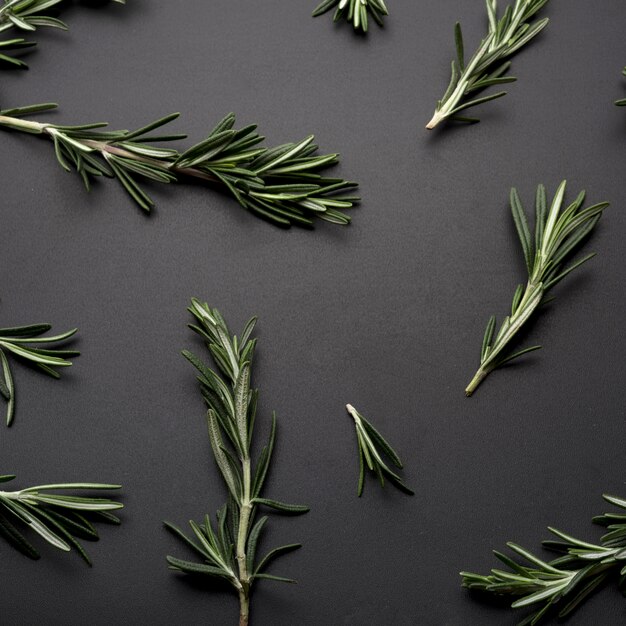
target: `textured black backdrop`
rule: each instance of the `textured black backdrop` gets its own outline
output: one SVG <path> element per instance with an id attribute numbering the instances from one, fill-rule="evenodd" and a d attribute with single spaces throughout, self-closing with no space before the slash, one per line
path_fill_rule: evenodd
<path id="1" fill-rule="evenodd" d="M 606 508 L 599 496 L 605 491 L 624 495 L 624 267 L 626 112 L 611 105 L 626 89 L 619 72 L 626 61 L 623 0 L 553 2 L 545 12 L 553 21 L 543 36 L 516 58 L 510 96 L 482 108 L 482 124 L 429 134 L 423 128 L 447 82 L 454 20 L 462 20 L 470 48 L 485 30 L 482 0 L 389 0 L 391 14 L 384 31 L 374 27 L 366 40 L 326 17 L 310 19 L 314 1 L 130 0 L 127 6 L 74 4 L 63 12 L 71 32 L 40 33 L 29 73 L 3 71 L 0 95 L 3 107 L 58 100 L 62 108 L 51 120 L 68 123 L 107 120 L 117 127 L 133 127 L 172 111 L 182 111 L 175 128 L 199 139 L 226 112 L 236 110 L 240 124 L 257 122 L 271 144 L 315 134 L 322 148 L 343 155 L 337 173 L 361 181 L 364 201 L 349 229 L 323 225 L 314 232 L 279 230 L 241 211 L 235 203 L 200 186 L 152 187 L 158 207 L 150 218 L 139 212 L 114 182 L 105 182 L 87 196 L 78 178 L 59 169 L 49 144 L 29 135 L 1 134 L 2 220 L 0 236 L 3 325 L 48 321 L 58 330 L 79 326 L 82 355 L 59 383 L 15 365 L 19 404 L 13 429 L 0 429 L 1 473 L 17 472 L 20 484 L 81 480 L 120 481 L 124 486 L 123 526 L 102 529 L 102 542 L 91 547 L 95 568 L 47 548 L 36 564 L 3 546 L 0 591 L 3 624 L 233 624 L 237 598 L 221 592 L 200 591 L 165 567 L 165 554 L 185 552 L 160 526 L 163 518 L 182 523 L 217 509 L 224 495 L 211 457 L 195 375 L 179 353 L 183 347 L 203 348 L 186 327 L 188 298 L 194 294 L 219 307 L 237 329 L 253 314 L 260 316 L 256 383 L 260 386 L 263 429 L 273 408 L 279 413 L 279 443 L 267 495 L 311 504 L 309 516 L 273 519 L 265 546 L 300 540 L 305 548 L 277 563 L 274 572 L 298 577 L 298 587 L 260 583 L 252 602 L 254 625 L 515 624 L 512 611 L 474 600 L 459 587 L 458 570 L 487 571 L 494 561 L 489 552 L 510 539 L 536 549 L 548 523 L 593 539 L 600 535 L 589 519 Z M 600 256 L 557 289 L 558 299 L 529 333 L 547 348 L 518 365 L 496 372 L 471 400 L 462 394 L 475 369 L 484 325 L 490 313 L 505 313 L 524 270 L 506 200 L 513 184 L 529 202 L 539 181 L 553 189 L 566 176 L 572 194 L 586 186 L 591 201 L 613 201 L 590 246 Z M 412 499 L 368 481 L 363 499 L 356 499 L 357 461 L 353 428 L 343 409 L 349 401 L 377 423 L 406 461 L 406 479 L 417 491 Z M 626 603 L 609 588 L 584 605 L 574 623 L 624 623 Z"/>

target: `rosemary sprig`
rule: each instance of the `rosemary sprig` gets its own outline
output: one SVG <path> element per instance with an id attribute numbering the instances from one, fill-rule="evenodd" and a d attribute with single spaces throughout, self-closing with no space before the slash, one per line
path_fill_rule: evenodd
<path id="1" fill-rule="evenodd" d="M 41 26 L 56 28 L 67 31 L 67 25 L 60 19 L 44 14 L 48 9 L 60 4 L 64 0 L 0 0 L 0 33 L 13 28 L 29 33 L 34 31 Z M 0 61 L 21 69 L 28 69 L 27 63 L 14 57 L 1 52 L 32 47 L 37 43 L 28 41 L 21 37 L 0 41 Z M 112 0 L 117 3 L 125 4 L 125 0 Z"/>
<path id="2" fill-rule="evenodd" d="M 618 106 L 626 106 L 626 98 L 618 100 L 614 103 Z M 624 68 L 623 72 L 622 72 L 625 77 L 626 75 L 626 68 Z"/>
<path id="3" fill-rule="evenodd" d="M 604 202 L 582 209 L 585 198 L 584 190 L 569 206 L 562 210 L 567 181 L 562 181 L 548 211 L 545 188 L 541 185 L 537 188 L 535 216 L 535 232 L 532 238 L 526 216 L 516 189 L 512 189 L 510 198 L 513 217 L 521 243 L 528 274 L 526 286 L 519 284 L 512 299 L 511 315 L 505 318 L 496 335 L 496 316 L 489 318 L 483 340 L 480 358 L 480 368 L 466 389 L 466 395 L 470 396 L 491 371 L 527 353 L 542 348 L 538 344 L 513 353 L 509 352 L 509 345 L 520 330 L 546 300 L 546 293 L 570 273 L 595 255 L 590 253 L 563 269 L 563 264 L 573 252 L 594 229 L 608 204 Z"/>
<path id="4" fill-rule="evenodd" d="M 368 30 L 369 23 L 368 14 L 371 15 L 378 25 L 382 27 L 384 25 L 383 18 L 389 14 L 386 6 L 384 0 L 323 0 L 314 11 L 312 15 L 316 17 L 321 15 L 336 7 L 333 20 L 335 23 L 344 17 L 353 24 L 355 31 L 361 30 L 365 34 Z"/>
<path id="5" fill-rule="evenodd" d="M 190 522 L 195 539 L 188 539 L 181 530 L 169 523 L 165 526 L 203 559 L 202 563 L 186 561 L 170 556 L 166 557 L 171 568 L 189 574 L 205 575 L 220 578 L 229 582 L 237 591 L 240 602 L 240 626 L 248 625 L 250 590 L 255 581 L 265 579 L 284 582 L 296 581 L 266 573 L 266 566 L 278 556 L 299 548 L 301 544 L 291 544 L 272 549 L 262 560 L 256 561 L 257 543 L 268 519 L 266 515 L 255 521 L 258 506 L 265 506 L 287 514 L 307 513 L 309 507 L 288 504 L 265 498 L 262 493 L 272 457 L 276 433 L 276 417 L 273 413 L 269 442 L 262 450 L 255 465 L 252 461 L 251 448 L 256 412 L 258 391 L 250 386 L 252 361 L 257 340 L 251 338 L 256 318 L 250 320 L 239 338 L 231 335 L 226 323 L 219 311 L 194 299 L 189 310 L 197 321 L 189 326 L 203 338 L 218 368 L 216 372 L 187 350 L 182 353 L 198 371 L 202 394 L 209 408 L 207 417 L 210 443 L 219 469 L 229 493 L 228 502 L 217 512 L 217 528 L 213 529 L 209 516 L 201 523 Z"/>
<path id="6" fill-rule="evenodd" d="M 32 325 L 0 329 L 0 394 L 7 403 L 6 423 L 9 427 L 12 423 L 14 417 L 15 399 L 15 387 L 7 355 L 9 353 L 32 363 L 42 371 L 51 376 L 58 379 L 61 375 L 53 368 L 72 366 L 71 357 L 80 356 L 80 352 L 72 350 L 61 350 L 47 347 L 51 344 L 62 342 L 76 334 L 77 328 L 55 336 L 41 336 L 52 328 L 50 324 L 37 324 Z"/>
<path id="7" fill-rule="evenodd" d="M 338 162 L 338 154 L 319 155 L 312 135 L 297 143 L 291 143 L 269 148 L 258 146 L 265 138 L 255 133 L 256 125 L 250 125 L 235 131 L 235 114 L 228 114 L 205 139 L 182 152 L 171 148 L 153 147 L 152 142 L 167 142 L 187 137 L 184 135 L 154 135 L 149 133 L 177 119 L 179 113 L 171 114 L 136 130 L 102 131 L 107 123 L 95 123 L 76 126 L 66 126 L 23 120 L 23 116 L 56 108 L 57 104 L 41 104 L 0 111 L 0 126 L 24 132 L 42 135 L 53 141 L 57 160 L 66 171 L 76 170 L 89 191 L 92 178 L 103 176 L 117 179 L 139 207 L 148 212 L 155 204 L 139 184 L 138 179 L 169 183 L 191 177 L 213 184 L 228 193 L 245 209 L 280 226 L 288 227 L 293 224 L 311 228 L 315 218 L 342 225 L 350 223 L 350 217 L 341 211 L 351 208 L 360 199 L 343 195 L 346 190 L 356 187 L 356 183 L 322 176 L 319 171 Z"/>
<path id="8" fill-rule="evenodd" d="M 463 38 L 460 22 L 455 24 L 455 37 L 457 57 L 452 63 L 451 79 L 447 91 L 438 103 L 433 117 L 425 128 L 432 129 L 446 119 L 450 119 L 467 123 L 477 123 L 478 119 L 458 115 L 464 110 L 503 96 L 507 93 L 503 91 L 470 100 L 465 99 L 473 96 L 489 87 L 516 81 L 516 77 L 506 76 L 511 64 L 507 59 L 518 51 L 538 34 L 549 23 L 547 18 L 531 22 L 529 21 L 549 0 L 515 0 L 514 4 L 508 5 L 501 18 L 498 19 L 497 0 L 486 0 L 489 28 L 488 34 L 481 42 L 478 48 L 466 65 Z"/>
<path id="9" fill-rule="evenodd" d="M 355 423 L 358 445 L 360 470 L 357 494 L 361 497 L 364 485 L 365 465 L 378 476 L 382 487 L 385 483 L 385 477 L 400 490 L 409 495 L 414 495 L 413 491 L 405 485 L 399 475 L 389 468 L 381 456 L 386 455 L 397 468 L 402 469 L 403 465 L 398 455 L 391 446 L 371 423 L 358 412 L 352 405 L 348 404 L 346 408 Z"/>
<path id="10" fill-rule="evenodd" d="M 119 525 L 120 521 L 111 511 L 123 508 L 123 504 L 109 499 L 60 494 L 55 493 L 59 491 L 108 490 L 120 489 L 120 485 L 114 485 L 95 483 L 65 483 L 41 485 L 16 491 L 0 491 L 0 534 L 14 547 L 27 556 L 33 559 L 40 559 L 40 554 L 24 536 L 19 527 L 25 525 L 54 547 L 67 552 L 74 548 L 88 565 L 92 565 L 88 555 L 76 538 L 97 542 L 99 537 L 92 521 L 105 521 Z M 0 484 L 14 480 L 14 475 L 0 476 Z"/>
<path id="11" fill-rule="evenodd" d="M 505 596 L 520 596 L 512 603 L 512 608 L 541 607 L 520 622 L 518 626 L 531 626 L 556 613 L 559 618 L 567 617 L 592 593 L 607 580 L 615 578 L 622 593 L 626 593 L 626 514 L 608 513 L 594 518 L 593 522 L 607 527 L 609 532 L 602 537 L 599 544 L 584 542 L 553 528 L 548 529 L 559 539 L 542 542 L 545 548 L 563 553 L 560 558 L 547 562 L 514 543 L 507 543 L 508 547 L 531 566 L 523 564 L 495 550 L 494 555 L 512 571 L 493 569 L 490 575 L 480 575 L 467 572 L 461 572 L 463 586 L 470 589 Z M 604 495 L 606 501 L 626 511 L 626 500 L 612 496 Z"/>

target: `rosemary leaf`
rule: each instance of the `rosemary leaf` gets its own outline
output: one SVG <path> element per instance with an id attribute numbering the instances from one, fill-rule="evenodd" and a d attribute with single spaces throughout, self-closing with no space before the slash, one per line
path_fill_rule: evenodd
<path id="1" fill-rule="evenodd" d="M 316 219 L 342 225 L 349 225 L 351 218 L 342 211 L 353 207 L 360 199 L 344 194 L 359 185 L 342 179 L 325 177 L 320 171 L 338 162 L 339 154 L 318 155 L 313 135 L 295 144 L 285 144 L 271 149 L 259 146 L 264 138 L 256 133 L 256 126 L 251 125 L 239 130 L 234 130 L 235 114 L 227 115 L 205 139 L 182 152 L 171 148 L 153 147 L 152 142 L 169 142 L 186 137 L 178 134 L 157 136 L 149 134 L 177 119 L 178 113 L 167 115 L 136 130 L 101 130 L 108 125 L 103 123 L 67 126 L 24 120 L 24 116 L 57 108 L 55 104 L 48 103 L 0 111 L 0 127 L 47 137 L 53 141 L 56 158 L 66 171 L 76 170 L 89 191 L 91 179 L 99 177 L 116 178 L 136 204 L 148 213 L 155 204 L 138 182 L 143 179 L 162 183 L 179 182 L 189 178 L 199 179 L 225 191 L 233 197 L 242 208 L 279 226 L 288 227 L 294 224 L 305 227 L 312 227 Z"/>
<path id="2" fill-rule="evenodd" d="M 478 119 L 459 116 L 458 113 L 466 109 L 505 96 L 506 92 L 502 91 L 477 98 L 473 97 L 488 87 L 514 82 L 517 78 L 506 75 L 511 64 L 508 59 L 540 33 L 548 23 L 548 18 L 532 21 L 530 20 L 547 4 L 548 0 L 517 0 L 506 9 L 498 19 L 497 0 L 486 0 L 486 4 L 489 27 L 487 34 L 472 57 L 467 62 L 464 56 L 464 44 L 461 26 L 458 22 L 455 26 L 455 42 L 457 58 L 452 61 L 452 75 L 447 91 L 437 105 L 433 117 L 425 128 L 432 129 L 445 120 L 450 119 L 466 123 L 477 123 Z"/>
<path id="3" fill-rule="evenodd" d="M 255 420 L 257 391 L 250 386 L 251 367 L 257 339 L 251 338 L 256 318 L 249 321 L 239 339 L 231 334 L 225 321 L 218 310 L 193 298 L 189 310 L 197 323 L 189 326 L 204 339 L 217 367 L 216 372 L 187 350 L 182 353 L 198 371 L 202 394 L 208 406 L 208 418 L 209 438 L 218 468 L 229 492 L 229 501 L 217 512 L 217 523 L 214 527 L 208 515 L 201 524 L 190 522 L 194 537 L 189 539 L 178 527 L 166 522 L 166 528 L 203 559 L 203 563 L 191 562 L 170 556 L 166 558 L 171 569 L 188 574 L 208 576 L 228 581 L 238 594 L 240 603 L 240 626 L 248 626 L 250 593 L 254 581 L 264 579 L 283 582 L 296 582 L 290 579 L 265 573 L 266 566 L 278 556 L 299 548 L 301 544 L 291 544 L 275 548 L 256 563 L 257 546 L 268 518 L 265 516 L 254 522 L 258 506 L 264 506 L 288 514 L 300 514 L 309 511 L 307 506 L 287 504 L 260 496 L 272 457 L 276 432 L 276 417 L 272 417 L 271 430 L 268 444 L 263 448 L 255 464 L 250 451 Z M 277 157 L 275 153 L 267 162 L 271 164 Z"/>
<path id="4" fill-rule="evenodd" d="M 545 188 L 541 184 L 536 193 L 535 224 L 535 234 L 531 235 L 527 219 L 516 189 L 511 190 L 511 206 L 513 218 L 521 244 L 527 269 L 528 276 L 526 285 L 519 285 L 514 295 L 510 315 L 505 318 L 496 334 L 496 316 L 490 318 L 484 335 L 480 357 L 480 368 L 466 389 L 466 395 L 470 396 L 487 376 L 496 368 L 540 347 L 533 346 L 511 353 L 510 346 L 516 336 L 542 304 L 546 304 L 548 291 L 574 270 L 594 256 L 590 253 L 567 266 L 564 265 L 572 253 L 580 246 L 593 230 L 609 204 L 604 202 L 582 209 L 586 194 L 582 191 L 570 205 L 564 206 L 566 182 L 562 181 L 548 211 L 546 204 Z"/>

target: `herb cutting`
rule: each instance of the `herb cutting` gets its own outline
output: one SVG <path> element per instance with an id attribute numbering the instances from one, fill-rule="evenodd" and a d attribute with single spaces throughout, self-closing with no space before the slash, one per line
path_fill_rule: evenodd
<path id="1" fill-rule="evenodd" d="M 365 466 L 377 476 L 383 488 L 385 483 L 385 477 L 400 490 L 409 495 L 414 495 L 413 491 L 404 484 L 400 476 L 388 467 L 382 456 L 386 455 L 397 468 L 402 469 L 403 465 L 398 455 L 391 446 L 371 423 L 349 403 L 346 407 L 349 414 L 353 419 L 355 424 L 358 446 L 360 470 L 357 493 L 360 498 L 364 489 Z"/>
<path id="2" fill-rule="evenodd" d="M 124 130 L 108 131 L 100 130 L 108 123 L 94 123 L 75 126 L 66 126 L 22 120 L 25 115 L 56 109 L 56 104 L 48 103 L 0 111 L 0 127 L 45 136 L 53 142 L 56 157 L 63 170 L 77 172 L 89 191 L 92 179 L 103 176 L 117 179 L 135 203 L 148 213 L 155 204 L 136 179 L 164 183 L 179 182 L 189 177 L 213 184 L 232 196 L 241 207 L 279 226 L 288 227 L 294 224 L 311 228 L 316 218 L 340 225 L 349 225 L 350 217 L 342 211 L 352 208 L 359 198 L 341 194 L 359 185 L 342 179 L 325 177 L 317 172 L 338 162 L 338 154 L 319 155 L 312 135 L 297 143 L 291 143 L 272 148 L 258 147 L 264 138 L 256 133 L 256 125 L 250 125 L 235 131 L 235 114 L 228 114 L 204 140 L 181 152 L 175 149 L 151 146 L 155 142 L 168 142 L 185 138 L 181 134 L 155 135 L 149 134 L 178 118 L 178 113 L 171 114 L 133 131 Z"/>
<path id="3" fill-rule="evenodd" d="M 267 573 L 265 568 L 278 556 L 299 548 L 301 544 L 289 544 L 274 548 L 258 561 L 256 556 L 259 539 L 268 519 L 267 515 L 255 520 L 259 507 L 266 507 L 288 514 L 300 514 L 309 511 L 307 506 L 287 504 L 263 497 L 263 489 L 272 459 L 276 434 L 276 415 L 272 415 L 271 429 L 268 443 L 263 447 L 256 463 L 252 461 L 251 449 L 253 432 L 255 427 L 258 390 L 251 387 L 251 367 L 257 340 L 251 337 L 257 319 L 250 320 L 239 337 L 231 334 L 225 321 L 218 310 L 193 299 L 189 310 L 196 320 L 190 327 L 204 339 L 219 371 L 213 370 L 188 350 L 182 353 L 197 370 L 202 394 L 208 406 L 207 422 L 210 442 L 216 462 L 228 492 L 228 502 L 218 510 L 215 529 L 208 514 L 201 523 L 190 522 L 193 533 L 191 540 L 176 526 L 166 522 L 167 528 L 203 560 L 199 563 L 170 556 L 166 557 L 170 568 L 188 574 L 209 576 L 227 581 L 237 592 L 240 604 L 240 626 L 247 626 L 249 622 L 249 605 L 251 588 L 256 581 L 265 580 L 293 583 L 292 579 Z"/>
<path id="4" fill-rule="evenodd" d="M 508 5 L 502 16 L 498 18 L 497 0 L 486 0 L 489 28 L 487 36 L 483 39 L 475 53 L 466 63 L 461 25 L 457 22 L 455 29 L 455 38 L 457 58 L 452 61 L 451 79 L 448 87 L 442 99 L 438 101 L 434 115 L 425 128 L 432 129 L 447 119 L 468 123 L 476 123 L 480 119 L 458 115 L 464 110 L 503 96 L 508 92 L 503 91 L 477 98 L 472 97 L 489 87 L 514 82 L 517 78 L 507 75 L 511 65 L 508 59 L 540 33 L 548 23 L 547 18 L 529 22 L 546 4 L 549 0 L 515 0 L 514 4 Z"/>
<path id="5" fill-rule="evenodd" d="M 605 209 L 610 205 L 606 201 L 582 209 L 586 192 L 581 192 L 571 204 L 564 206 L 566 181 L 562 181 L 548 209 L 545 188 L 541 184 L 537 190 L 535 204 L 535 233 L 531 234 L 526 216 L 516 189 L 512 189 L 510 198 L 512 214 L 521 244 L 528 276 L 526 285 L 520 284 L 514 293 L 510 315 L 506 316 L 496 335 L 496 317 L 492 316 L 487 323 L 480 354 L 480 367 L 466 389 L 466 395 L 470 396 L 487 376 L 495 369 L 541 347 L 536 345 L 512 353 L 510 346 L 519 332 L 546 301 L 546 296 L 549 291 L 574 270 L 593 257 L 595 253 L 586 255 L 564 268 L 564 263 L 595 228 Z"/>
<path id="6" fill-rule="evenodd" d="M 503 596 L 519 597 L 512 603 L 511 608 L 533 607 L 537 610 L 521 621 L 517 626 L 532 626 L 553 615 L 564 618 L 570 615 L 583 601 L 603 584 L 612 580 L 616 581 L 622 593 L 626 593 L 626 514 L 611 512 L 594 518 L 593 522 L 607 527 L 609 532 L 602 537 L 599 544 L 582 541 L 554 528 L 548 528 L 557 539 L 543 542 L 543 547 L 564 554 L 557 559 L 547 562 L 514 543 L 506 544 L 517 556 L 523 558 L 521 562 L 497 551 L 493 553 L 509 570 L 493 569 L 489 575 L 481 575 L 461 571 L 463 588 Z M 603 495 L 606 501 L 626 512 L 626 500 L 608 495 Z"/>

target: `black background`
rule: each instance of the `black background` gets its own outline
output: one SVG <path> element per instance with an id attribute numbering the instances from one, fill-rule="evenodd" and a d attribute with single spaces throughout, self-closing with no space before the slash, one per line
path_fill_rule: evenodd
<path id="1" fill-rule="evenodd" d="M 89 571 L 78 558 L 44 546 L 38 563 L 2 546 L 2 622 L 6 624 L 235 624 L 236 596 L 209 589 L 204 593 L 166 568 L 165 555 L 188 555 L 160 526 L 163 518 L 182 524 L 218 508 L 225 496 L 209 449 L 202 404 L 192 369 L 178 353 L 185 347 L 206 354 L 188 328 L 187 300 L 194 294 L 220 309 L 237 333 L 250 315 L 260 316 L 255 381 L 261 390 L 261 432 L 265 438 L 270 410 L 279 412 L 279 441 L 266 495 L 311 505 L 308 516 L 271 519 L 265 547 L 301 540 L 305 548 L 275 564 L 272 572 L 299 578 L 298 587 L 261 582 L 252 599 L 254 625 L 514 624 L 521 614 L 476 600 L 460 588 L 459 569 L 484 572 L 496 563 L 490 553 L 510 539 L 536 550 L 548 524 L 593 540 L 600 536 L 590 517 L 609 508 L 600 498 L 603 491 L 624 495 L 624 227 L 626 113 L 611 104 L 626 93 L 620 70 L 626 62 L 623 0 L 553 2 L 544 12 L 552 21 L 545 33 L 516 58 L 508 97 L 480 108 L 481 124 L 429 133 L 423 129 L 447 83 L 455 20 L 462 20 L 470 52 L 486 28 L 482 0 L 389 1 L 391 14 L 383 31 L 373 26 L 367 39 L 354 35 L 348 24 L 332 25 L 331 15 L 310 19 L 314 1 L 130 0 L 128 6 L 74 4 L 63 11 L 70 33 L 38 31 L 29 73 L 2 71 L 2 107 L 57 100 L 62 108 L 47 119 L 64 124 L 107 120 L 115 127 L 132 128 L 174 110 L 183 113 L 175 128 L 197 141 L 232 109 L 240 126 L 257 122 L 271 145 L 315 134 L 322 150 L 342 152 L 337 174 L 360 181 L 363 201 L 348 229 L 323 224 L 314 232 L 278 229 L 243 212 L 234 202 L 201 186 L 148 186 L 159 206 L 149 218 L 140 212 L 115 182 L 105 181 L 87 195 L 78 177 L 61 171 L 49 143 L 27 135 L 2 133 L 1 309 L 2 326 L 47 321 L 59 332 L 78 325 L 80 357 L 59 383 L 15 363 L 18 404 L 14 427 L 0 431 L 1 473 L 17 473 L 19 485 L 82 480 L 123 483 L 123 526 L 102 528 L 102 542 L 88 545 L 96 565 Z M 533 325 L 528 338 L 546 349 L 492 375 L 471 400 L 462 391 L 475 371 L 485 322 L 491 313 L 505 314 L 524 269 L 508 206 L 509 187 L 516 185 L 528 206 L 540 181 L 553 190 L 567 176 L 571 197 L 585 186 L 591 201 L 613 202 L 588 246 L 600 255 L 556 289 L 557 300 Z M 354 429 L 343 407 L 350 401 L 377 425 L 406 461 L 406 481 L 417 490 L 413 499 L 368 480 L 362 500 L 356 499 L 357 463 Z M 578 624 L 623 624 L 626 605 L 612 586 L 593 597 L 572 620 Z"/>

